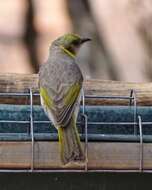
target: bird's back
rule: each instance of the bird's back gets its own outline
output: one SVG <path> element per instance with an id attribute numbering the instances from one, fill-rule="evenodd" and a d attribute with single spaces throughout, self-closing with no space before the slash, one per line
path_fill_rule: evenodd
<path id="1" fill-rule="evenodd" d="M 75 63 L 75 59 L 74 59 L 65 53 L 61 50 L 57 50 L 52 53 L 51 52 L 48 59 L 40 69 L 39 73 L 40 79 L 40 86 L 46 87 L 47 89 L 50 88 L 53 90 L 57 91 L 62 85 L 69 86 L 70 86 L 76 83 L 82 84 L 83 80 L 83 77 L 78 65 Z"/>

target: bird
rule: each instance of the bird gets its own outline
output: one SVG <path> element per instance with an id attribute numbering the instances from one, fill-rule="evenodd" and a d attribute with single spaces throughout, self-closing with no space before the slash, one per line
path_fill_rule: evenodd
<path id="1" fill-rule="evenodd" d="M 49 48 L 49 54 L 47 60 L 41 66 L 39 70 L 39 76 L 40 96 L 41 104 L 46 114 L 51 121 L 58 132 L 60 152 L 60 159 L 62 164 L 65 165 L 72 162 L 80 163 L 85 161 L 85 156 L 84 151 L 82 148 L 78 131 L 76 124 L 81 98 L 81 93 L 83 85 L 83 76 L 81 71 L 76 61 L 76 56 L 81 45 L 86 42 L 92 40 L 89 38 L 85 38 L 73 33 L 69 33 L 61 36 L 54 40 Z"/>

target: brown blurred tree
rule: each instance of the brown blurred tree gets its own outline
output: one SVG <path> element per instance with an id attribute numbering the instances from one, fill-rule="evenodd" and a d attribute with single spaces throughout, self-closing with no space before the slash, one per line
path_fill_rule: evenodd
<path id="1" fill-rule="evenodd" d="M 152 78 L 152 64 L 151 60 L 152 44 L 151 26 L 152 10 L 152 0 L 122 0 L 124 1 L 119 0 L 115 1 L 116 0 L 95 0 L 93 1 L 89 0 L 90 5 L 99 33 L 100 37 L 104 42 L 104 44 L 110 55 L 113 66 L 117 72 L 117 75 L 119 80 L 139 82 L 148 81 Z"/>
<path id="2" fill-rule="evenodd" d="M 151 32 L 152 4 L 152 0 L 116 0 L 93 0 L 54 0 L 56 1 L 48 0 L 43 1 L 41 0 L 7 0 L 3 1 L 0 1 L 0 72 L 30 73 L 37 72 L 41 63 L 43 63 L 48 55 L 48 47 L 54 39 L 63 34 L 72 31 L 81 35 L 90 37 L 93 39 L 92 43 L 84 45 L 81 50 L 78 59 L 79 64 L 86 78 L 96 78 L 131 81 L 150 81 L 152 77 L 152 37 Z"/>
<path id="3" fill-rule="evenodd" d="M 72 27 L 70 19 L 66 6 L 66 0 L 59 0 L 53 1 L 47 0 L 43 1 L 37 0 L 17 0 L 9 1 L 11 0 L 0 1 L 0 64 L 0 72 L 26 73 L 30 73 L 37 72 L 39 67 L 39 63 L 43 62 L 48 52 L 48 47 L 53 39 L 62 34 L 71 31 Z"/>

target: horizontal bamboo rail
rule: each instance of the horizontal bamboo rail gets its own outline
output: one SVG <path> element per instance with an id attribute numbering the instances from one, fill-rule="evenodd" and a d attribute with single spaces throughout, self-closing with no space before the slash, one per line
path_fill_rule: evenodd
<path id="1" fill-rule="evenodd" d="M 116 81 L 94 80 L 86 80 L 84 83 L 84 87 L 85 95 L 106 96 L 130 96 L 130 92 L 132 88 L 135 91 L 138 105 L 142 105 L 151 106 L 152 104 L 152 83 L 136 83 L 122 82 Z M 31 88 L 34 92 L 38 92 L 39 87 L 38 82 L 38 75 L 36 74 L 0 74 L 0 92 L 26 92 Z M 128 100 L 123 99 L 86 99 L 86 103 L 92 105 L 126 105 L 128 104 Z M 28 98 L 22 97 L 16 99 L 15 97 L 9 97 L 5 96 L 7 97 L 0 97 L 0 103 L 5 103 L 10 104 L 8 103 L 17 104 L 25 104 L 28 102 Z M 34 102 L 35 104 L 39 104 L 39 98 L 38 96 L 34 98 Z"/>

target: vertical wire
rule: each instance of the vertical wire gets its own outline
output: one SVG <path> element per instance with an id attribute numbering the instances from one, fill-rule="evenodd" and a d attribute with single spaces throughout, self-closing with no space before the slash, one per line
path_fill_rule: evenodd
<path id="1" fill-rule="evenodd" d="M 136 127 L 137 119 L 137 102 L 136 93 L 134 89 L 133 92 L 133 96 L 134 100 L 133 98 L 134 102 L 134 135 L 137 135 L 137 125 Z"/>
<path id="2" fill-rule="evenodd" d="M 85 98 L 84 89 L 82 89 L 82 98 L 83 112 L 83 116 L 85 124 L 85 171 L 88 171 L 88 130 L 87 115 L 85 113 Z"/>
<path id="3" fill-rule="evenodd" d="M 34 136 L 33 121 L 33 96 L 32 89 L 30 89 L 30 128 L 31 142 L 32 147 L 31 148 L 31 169 L 33 172 L 34 166 Z"/>
<path id="4" fill-rule="evenodd" d="M 138 116 L 139 126 L 140 142 L 140 162 L 139 169 L 142 173 L 143 169 L 143 138 L 142 127 L 142 123 L 141 116 Z"/>

